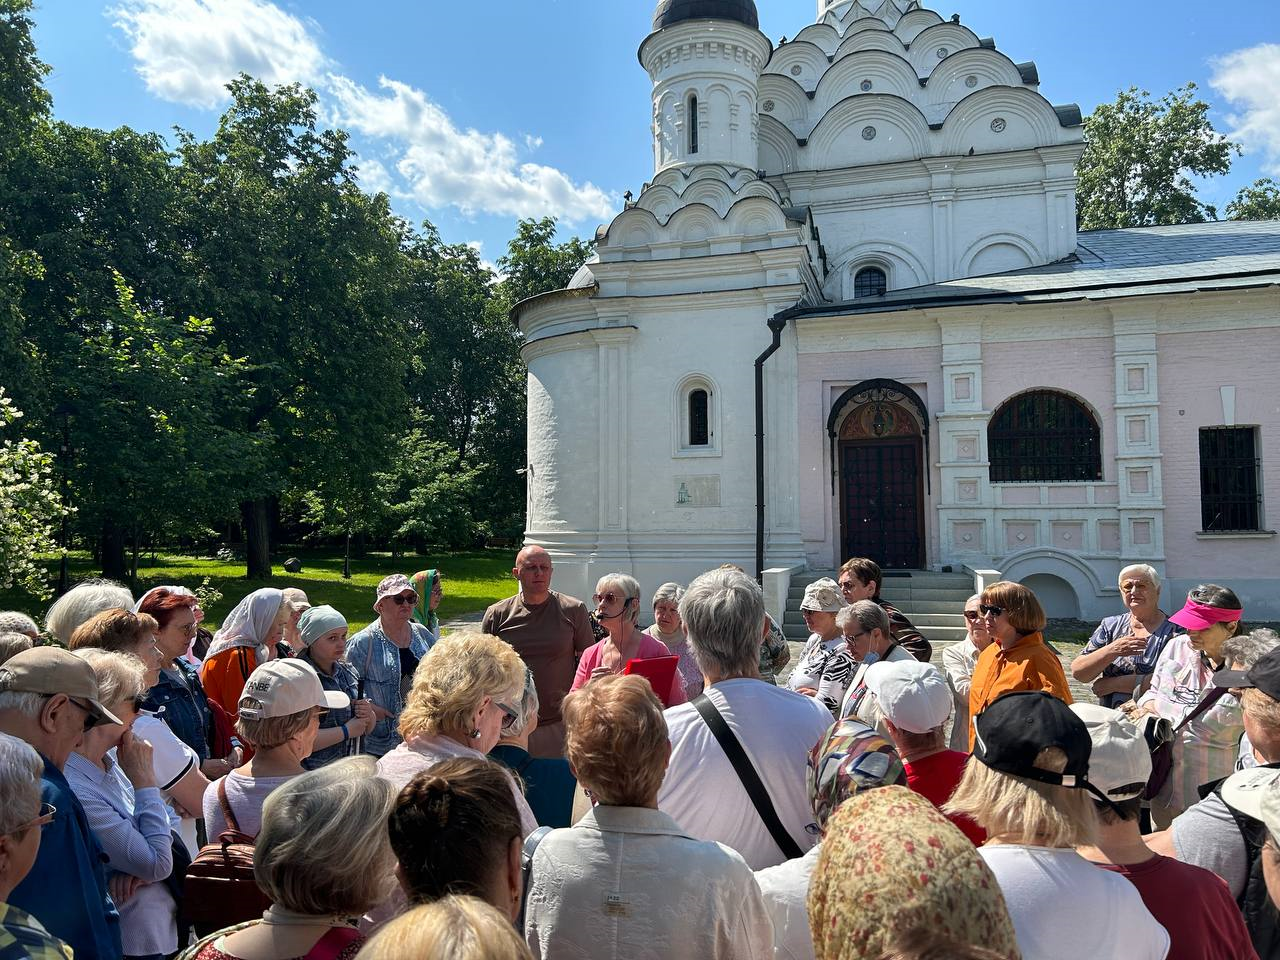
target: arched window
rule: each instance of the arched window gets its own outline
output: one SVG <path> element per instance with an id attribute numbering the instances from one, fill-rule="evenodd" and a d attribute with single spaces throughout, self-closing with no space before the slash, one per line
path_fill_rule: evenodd
<path id="1" fill-rule="evenodd" d="M 1005 401 L 993 415 L 987 430 L 991 482 L 1077 482 L 1102 480 L 1100 428 L 1090 411 L 1079 401 L 1066 394 L 1050 390 L 1036 390 L 1017 395 Z"/>
<path id="2" fill-rule="evenodd" d="M 709 446 L 710 441 L 709 398 L 709 392 L 704 389 L 693 389 L 688 396 L 688 432 L 687 447 Z"/>
<path id="3" fill-rule="evenodd" d="M 698 138 L 698 121 L 699 117 L 698 108 L 698 99 L 696 95 L 689 96 L 688 107 L 689 155 L 697 154 L 699 149 Z"/>
<path id="4" fill-rule="evenodd" d="M 887 289 L 887 279 L 885 271 L 878 267 L 864 267 L 856 273 L 854 280 L 854 299 L 883 295 Z"/>

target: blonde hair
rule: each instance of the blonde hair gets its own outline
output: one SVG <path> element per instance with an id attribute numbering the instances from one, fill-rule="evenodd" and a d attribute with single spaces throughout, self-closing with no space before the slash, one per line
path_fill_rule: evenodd
<path id="1" fill-rule="evenodd" d="M 1085 789 L 1038 782 L 991 769 L 975 757 L 970 757 L 958 786 L 949 801 L 941 807 L 945 814 L 969 816 L 990 836 L 999 836 L 1011 843 L 1055 847 L 1071 847 L 1093 844 L 1098 828 L 1097 812 L 1091 796 Z M 1037 755 L 1034 766 L 1049 772 L 1061 773 L 1066 768 L 1067 756 L 1059 747 L 1047 747 Z"/>
<path id="2" fill-rule="evenodd" d="M 307 728 L 311 720 L 313 708 L 309 707 L 302 711 L 289 715 L 259 719 L 253 719 L 237 716 L 235 723 L 235 728 L 241 739 L 258 750 L 266 750 L 281 746 Z"/>
<path id="3" fill-rule="evenodd" d="M 148 688 L 146 682 L 146 668 L 140 659 L 132 654 L 90 647 L 76 650 L 75 655 L 85 661 L 93 670 L 97 680 L 99 693 L 98 698 L 99 702 L 109 707 L 122 701 L 143 696 Z"/>
<path id="4" fill-rule="evenodd" d="M 431 960 L 532 960 L 532 953 L 509 919 L 488 903 L 475 897 L 452 895 L 429 904 L 416 907 L 386 924 L 360 951 L 359 960 L 401 960 L 406 957 L 419 957 Z"/>
<path id="5" fill-rule="evenodd" d="M 1245 688 L 1242 692 L 1241 701 L 1244 709 L 1251 717 L 1264 725 L 1273 729 L 1280 730 L 1280 702 L 1258 689 L 1254 688 Z"/>
<path id="6" fill-rule="evenodd" d="M 470 732 L 472 716 L 486 697 L 512 704 L 522 695 L 527 671 L 524 662 L 509 644 L 492 635 L 476 632 L 462 632 L 448 635 L 434 644 L 417 668 L 407 700 L 399 721 L 399 732 L 405 740 L 418 736 L 446 735 Z"/>
<path id="7" fill-rule="evenodd" d="M 597 679 L 569 694 L 561 705 L 566 730 L 565 753 L 580 782 L 601 804 L 620 806 L 641 806 L 652 802 L 665 776 L 669 737 L 661 703 L 644 677 L 630 675 L 614 675 Z"/>
<path id="8" fill-rule="evenodd" d="M 623 620 L 630 622 L 637 621 L 640 612 L 641 600 L 641 587 L 637 579 L 627 574 L 619 572 L 604 574 L 597 581 L 596 592 L 599 593 L 609 586 L 615 587 L 620 591 L 627 602 L 623 614 Z"/>
<path id="9" fill-rule="evenodd" d="M 87 648 L 97 648 L 131 654 L 139 647 L 146 643 L 151 643 L 160 626 L 155 618 L 145 613 L 136 613 L 120 608 L 115 608 L 100 612 L 87 620 L 75 629 L 69 640 L 68 649 L 72 651 Z"/>
<path id="10" fill-rule="evenodd" d="M 291 779 L 268 795 L 261 812 L 261 829 L 254 845 L 254 879 L 273 904 L 310 916 L 360 916 L 393 891 L 395 862 L 385 827 L 397 791 L 389 782 L 376 776 L 376 764 L 370 756 L 344 758 Z"/>

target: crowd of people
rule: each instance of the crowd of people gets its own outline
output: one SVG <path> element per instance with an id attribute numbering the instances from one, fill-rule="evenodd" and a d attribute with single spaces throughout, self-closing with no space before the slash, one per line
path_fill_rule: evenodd
<path id="1" fill-rule="evenodd" d="M 108 581 L 84 582 L 57 599 L 41 626 L 22 613 L 0 613 L 0 958 L 154 960 L 712 958 L 848 960 L 1280 958 L 1280 637 L 1266 628 L 1245 632 L 1241 600 L 1226 586 L 1202 584 L 1166 615 L 1157 570 L 1136 564 L 1119 573 L 1123 612 L 1105 619 L 1068 668 L 1043 634 L 1047 618 L 1034 592 L 1019 583 L 993 582 L 963 605 L 967 637 L 939 651 L 881 595 L 881 568 L 862 557 L 806 587 L 801 607 L 810 635 L 789 674 L 790 651 L 756 581 L 731 563 L 644 596 L 640 582 L 623 572 L 601 577 L 589 604 L 554 590 L 552 557 L 534 545 L 516 555 L 517 593 L 489 607 L 478 629 L 440 630 L 441 572 L 386 576 L 372 596 L 375 621 L 351 636 L 345 614 L 294 589 L 259 588 L 242 599 L 210 635 L 197 596 L 181 585 L 155 587 L 139 597 Z M 1066 672 L 1092 689 L 1098 703 L 1074 703 Z"/>

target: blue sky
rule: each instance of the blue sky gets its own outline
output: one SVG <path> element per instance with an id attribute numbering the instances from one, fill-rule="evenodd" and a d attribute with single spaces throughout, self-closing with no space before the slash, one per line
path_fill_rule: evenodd
<path id="1" fill-rule="evenodd" d="M 491 0 L 461 4 L 432 0 L 43 0 L 35 10 L 38 53 L 53 69 L 48 81 L 58 118 L 80 124 L 170 132 L 174 124 L 207 136 L 225 105 L 219 85 L 239 69 L 271 81 L 304 80 L 319 89 L 324 113 L 352 133 L 366 184 L 389 191 L 398 212 L 413 221 L 431 219 L 448 242 L 476 242 L 487 260 L 499 258 L 519 216 L 557 215 L 564 230 L 589 235 L 619 207 L 624 190 L 638 191 L 651 172 L 649 81 L 635 55 L 648 29 L 654 0 Z M 1191 79 L 1201 86 L 1219 131 L 1236 131 L 1248 148 L 1228 176 L 1204 185 L 1202 197 L 1223 207 L 1240 187 L 1266 174 L 1280 175 L 1280 18 L 1273 0 L 1243 0 L 1218 6 L 1185 0 L 1034 4 L 1004 0 L 956 0 L 937 11 L 956 14 L 980 36 L 990 36 L 1015 61 L 1036 60 L 1043 94 L 1054 103 L 1077 102 L 1087 112 L 1131 84 L 1161 94 Z M 762 30 L 773 40 L 794 34 L 816 16 L 815 0 L 758 0 Z"/>

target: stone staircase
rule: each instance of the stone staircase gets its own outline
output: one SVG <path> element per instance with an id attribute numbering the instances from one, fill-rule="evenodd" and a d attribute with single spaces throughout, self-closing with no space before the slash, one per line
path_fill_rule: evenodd
<path id="1" fill-rule="evenodd" d="M 967 574 L 924 571 L 894 571 L 883 576 L 881 597 L 900 610 L 933 645 L 935 663 L 945 647 L 964 638 L 966 634 L 963 615 L 964 603 L 973 592 L 973 577 Z M 799 610 L 806 585 L 824 576 L 837 579 L 835 571 L 808 571 L 792 577 L 783 627 L 789 642 L 804 642 L 809 637 Z"/>

